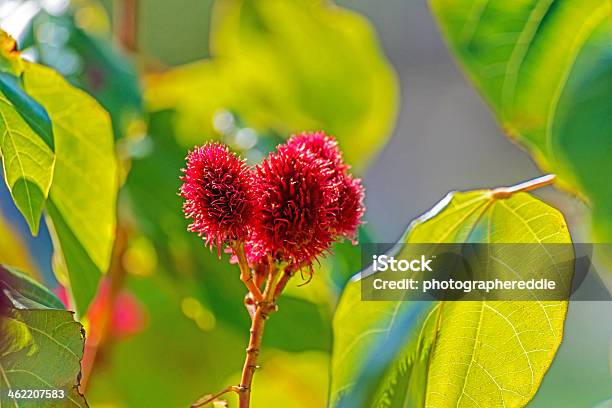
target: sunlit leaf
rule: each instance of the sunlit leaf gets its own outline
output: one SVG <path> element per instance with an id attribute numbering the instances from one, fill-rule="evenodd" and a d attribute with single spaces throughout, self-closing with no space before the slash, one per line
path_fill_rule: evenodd
<path id="1" fill-rule="evenodd" d="M 281 2 L 235 0 L 217 3 L 211 43 L 212 60 L 197 62 L 150 77 L 147 95 L 148 106 L 154 111 L 170 109 L 175 112 L 177 132 L 188 146 L 220 133 L 213 126 L 213 115 L 220 110 L 234 112 L 246 126 L 261 132 L 272 131 L 285 136 L 293 132 L 311 129 L 324 129 L 338 137 L 348 162 L 362 169 L 366 163 L 385 143 L 393 126 L 397 110 L 398 86 L 395 75 L 382 53 L 372 28 L 367 21 L 355 13 L 326 2 L 301 0 Z"/>
<path id="2" fill-rule="evenodd" d="M 44 108 L 26 93 L 21 87 L 19 75 L 24 71 L 23 62 L 15 49 L 16 43 L 5 33 L 0 30 L 0 102 L 0 149 L 5 179 L 15 203 L 27 221 L 33 234 L 37 234 L 44 204 L 49 192 L 53 174 L 54 160 L 54 142 L 50 120 Z"/>
<path id="3" fill-rule="evenodd" d="M 68 271 L 72 294 L 78 313 L 84 313 L 95 293 L 101 275 L 108 267 L 115 233 L 116 213 L 117 173 L 112 130 L 109 115 L 90 96 L 69 84 L 53 70 L 34 64 L 28 64 L 23 74 L 25 90 L 46 108 L 52 120 L 55 139 L 56 160 L 54 178 L 46 208 L 50 219 L 49 224 L 53 232 L 56 251 L 60 251 Z"/>
<path id="4" fill-rule="evenodd" d="M 84 313 L 95 294 L 101 274 L 108 268 L 115 233 L 116 201 L 118 179 L 111 122 L 108 113 L 102 109 L 92 97 L 72 86 L 56 72 L 40 65 L 20 60 L 17 66 L 14 60 L 20 57 L 11 38 L 3 34 L 1 59 L 5 62 L 1 69 L 13 68 L 12 74 L 20 74 L 18 78 L 2 72 L 0 79 L 0 131 L 4 132 L 0 141 L 6 178 L 16 204 L 24 214 L 35 233 L 43 206 L 48 210 L 50 228 L 54 241 L 56 262 L 69 277 L 72 297 L 78 312 Z"/>
<path id="5" fill-rule="evenodd" d="M 561 342 L 568 302 L 556 301 L 450 301 L 440 302 L 406 301 L 402 302 L 382 301 L 371 302 L 361 301 L 360 281 L 356 280 L 348 285 L 338 307 L 334 321 L 334 349 L 332 363 L 331 401 L 335 407 L 476 406 L 524 406 L 533 397 Z M 455 243 L 460 242 L 510 243 L 570 243 L 570 237 L 563 217 L 558 211 L 525 193 L 516 194 L 506 199 L 495 199 L 488 190 L 464 193 L 452 193 L 430 212 L 413 222 L 403 239 L 407 243 Z"/>
<path id="6" fill-rule="evenodd" d="M 612 153 L 612 103 L 612 5 L 609 1 L 587 0 L 578 2 L 554 0 L 521 2 L 466 0 L 430 0 L 431 8 L 453 52 L 469 77 L 477 86 L 510 136 L 527 148 L 542 167 L 561 176 L 561 183 L 587 197 L 592 206 L 594 219 L 593 228 L 597 237 L 608 243 L 612 237 L 612 191 L 609 187 L 609 176 L 612 172 L 612 162 L 608 159 Z"/>
<path id="7" fill-rule="evenodd" d="M 3 170 L 6 182 L 16 205 L 27 221 L 33 234 L 37 234 L 41 215 L 52 182 L 54 163 L 54 153 L 35 132 L 21 115 L 0 86 L 0 151 L 2 155 Z"/>

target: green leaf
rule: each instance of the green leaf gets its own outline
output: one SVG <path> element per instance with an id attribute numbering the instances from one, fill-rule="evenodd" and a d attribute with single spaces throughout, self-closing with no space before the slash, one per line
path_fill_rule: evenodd
<path id="1" fill-rule="evenodd" d="M 51 150 L 54 150 L 54 140 L 52 130 L 52 125 L 49 116 L 43 107 L 24 92 L 19 82 L 19 78 L 13 76 L 9 74 L 0 73 L 0 89 L 6 97 L 14 106 L 18 112 L 28 124 L 45 143 Z"/>
<path id="2" fill-rule="evenodd" d="M 211 43 L 213 59 L 184 66 L 150 77 L 146 97 L 149 107 L 155 111 L 169 109 L 175 112 L 176 132 L 188 146 L 219 134 L 213 129 L 213 115 L 221 109 L 235 113 L 244 124 L 262 133 L 273 132 L 285 136 L 293 132 L 323 129 L 337 136 L 348 162 L 361 169 L 385 143 L 392 129 L 397 112 L 398 88 L 396 76 L 383 54 L 370 24 L 360 15 L 326 2 L 305 0 L 280 2 L 235 0 L 217 3 Z"/>
<path id="3" fill-rule="evenodd" d="M 82 91 L 69 85 L 60 75 L 48 68 L 33 64 L 27 64 L 23 76 L 25 90 L 47 109 L 52 121 L 55 143 L 56 160 L 54 178 L 47 205 L 50 226 L 53 231 L 56 253 L 61 255 L 69 276 L 71 292 L 79 314 L 84 314 L 95 294 L 100 277 L 108 268 L 114 239 L 116 219 L 117 167 L 114 151 L 113 135 L 109 116 L 95 100 Z"/>
<path id="4" fill-rule="evenodd" d="M 439 302 L 410 301 L 398 302 L 388 301 L 362 302 L 360 283 L 357 278 L 347 286 L 339 304 L 334 320 L 334 350 L 332 360 L 331 402 L 333 407 L 510 406 L 524 406 L 533 397 L 561 342 L 568 302 L 552 301 L 453 301 Z M 469 242 L 502 243 L 571 243 L 565 220 L 557 210 L 525 193 L 518 193 L 506 199 L 497 199 L 488 190 L 463 193 L 451 193 L 431 211 L 412 223 L 403 240 L 407 243 L 456 243 Z M 536 262 L 549 262 L 553 259 L 545 253 Z"/>
<path id="5" fill-rule="evenodd" d="M 0 405 L 18 408 L 35 407 L 52 407 L 56 408 L 73 407 L 88 407 L 85 398 L 78 391 L 80 372 L 80 362 L 83 356 L 84 340 L 84 332 L 81 325 L 75 322 L 71 313 L 64 310 L 37 310 L 9 309 L 7 316 L 0 317 L 0 331 L 3 335 L 0 339 Z M 9 390 L 42 390 L 61 390 L 66 394 L 64 399 L 15 399 L 8 396 Z"/>
<path id="6" fill-rule="evenodd" d="M 612 106 L 609 102 L 612 96 L 612 5 L 609 1 L 589 0 L 577 2 L 553 0 L 520 2 L 467 0 L 430 0 L 432 10 L 450 47 L 460 64 L 491 106 L 503 127 L 511 137 L 525 147 L 545 170 L 558 174 L 563 185 L 587 197 L 593 208 L 593 227 L 597 237 L 606 242 L 612 240 L 612 191 L 609 187 L 609 176 L 612 172 L 612 163 L 609 159 L 612 149 Z"/>
<path id="7" fill-rule="evenodd" d="M 108 113 L 101 108 L 96 101 L 84 92 L 70 85 L 52 69 L 20 60 L 13 39 L 3 34 L 1 41 L 0 69 L 21 75 L 19 79 L 8 74 L 0 74 L 0 129 L 3 135 L 0 142 L 6 179 L 15 202 L 27 219 L 33 232 L 37 232 L 41 212 L 45 202 L 49 217 L 48 222 L 53 235 L 56 263 L 67 271 L 71 293 L 78 312 L 84 314 L 95 294 L 101 276 L 108 268 L 114 239 L 116 219 L 117 173 L 112 127 Z"/>
<path id="8" fill-rule="evenodd" d="M 0 406 L 23 407 L 87 407 L 84 397 L 78 391 L 80 376 L 80 363 L 83 356 L 84 344 L 84 332 L 82 326 L 73 319 L 73 314 L 65 310 L 60 300 L 48 290 L 26 275 L 12 268 L 0 265 L 0 334 Z M 9 396 L 9 391 L 28 390 L 62 390 L 66 397 L 59 399 L 21 399 Z"/>
<path id="9" fill-rule="evenodd" d="M 48 195 L 52 179 L 55 160 L 53 150 L 53 137 L 50 121 L 44 109 L 35 101 L 24 92 L 18 84 L 18 78 L 0 72 L 0 151 L 2 155 L 5 180 L 15 203 L 27 221 L 33 234 L 37 235 L 43 206 Z"/>
<path id="10" fill-rule="evenodd" d="M 0 297 L 4 295 L 11 303 L 13 308 L 24 309 L 42 309 L 46 308 L 63 310 L 64 306 L 58 298 L 47 289 L 28 276 L 14 268 L 0 265 L 0 288 L 2 291 Z"/>

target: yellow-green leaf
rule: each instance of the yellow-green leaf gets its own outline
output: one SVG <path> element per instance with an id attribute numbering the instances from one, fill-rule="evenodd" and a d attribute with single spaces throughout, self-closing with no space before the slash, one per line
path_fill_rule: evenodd
<path id="1" fill-rule="evenodd" d="M 430 0 L 431 8 L 452 51 L 460 64 L 491 106 L 503 127 L 512 138 L 524 146 L 544 169 L 560 176 L 561 184 L 588 198 L 593 210 L 593 227 L 596 237 L 608 243 L 612 238 L 612 191 L 609 187 L 609 176 L 612 172 L 612 162 L 608 159 L 612 153 L 612 103 L 612 2 L 599 0 L 570 1 L 556 0 L 532 0 L 517 2 L 501 0 Z"/>
<path id="2" fill-rule="evenodd" d="M 566 301 L 447 301 L 439 302 L 407 301 L 401 302 L 387 301 L 361 302 L 360 282 L 357 278 L 347 286 L 339 304 L 334 320 L 335 337 L 332 366 L 331 402 L 334 407 L 422 407 L 525 406 L 536 392 L 561 342 L 567 307 Z M 526 193 L 518 193 L 504 199 L 497 198 L 488 190 L 463 193 L 451 193 L 431 211 L 412 223 L 403 240 L 407 243 L 456 243 L 471 242 L 494 243 L 570 243 L 571 239 L 563 216 L 555 209 Z"/>
<path id="3" fill-rule="evenodd" d="M 44 108 L 27 94 L 22 88 L 20 76 L 23 72 L 24 64 L 16 47 L 16 41 L 0 29 L 0 154 L 2 158 L 4 176 L 14 202 L 27 221 L 33 234 L 37 235 L 42 211 L 49 192 L 53 174 L 54 162 L 54 141 L 50 120 Z"/>
<path id="4" fill-rule="evenodd" d="M 56 160 L 54 178 L 46 207 L 57 253 L 62 257 L 70 279 L 71 292 L 79 313 L 84 313 L 96 292 L 100 277 L 108 268 L 114 239 L 116 218 L 117 171 L 111 122 L 109 116 L 92 97 L 72 86 L 53 70 L 36 64 L 27 64 L 23 76 L 25 90 L 47 109 L 53 125 Z"/>
<path id="5" fill-rule="evenodd" d="M 2 157 L 3 171 L 6 183 L 16 205 L 27 221 L 33 234 L 37 234 L 41 215 L 51 184 L 55 158 L 52 150 L 27 122 L 0 86 L 0 150 Z"/>

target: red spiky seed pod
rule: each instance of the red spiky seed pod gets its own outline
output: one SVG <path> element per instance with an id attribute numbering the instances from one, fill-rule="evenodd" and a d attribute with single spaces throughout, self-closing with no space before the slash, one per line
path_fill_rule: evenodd
<path id="1" fill-rule="evenodd" d="M 338 172 L 343 172 L 349 168 L 343 161 L 342 155 L 337 142 L 334 138 L 328 135 L 323 131 L 318 131 L 314 132 L 304 132 L 294 135 L 287 141 L 286 145 L 298 150 L 308 150 L 317 156 L 332 163 L 337 168 L 333 169 Z"/>
<path id="2" fill-rule="evenodd" d="M 219 255 L 222 246 L 233 240 L 245 240 L 250 231 L 255 208 L 253 185 L 253 173 L 239 157 L 229 151 L 227 146 L 216 143 L 208 143 L 202 146 L 197 147 L 188 154 L 186 168 L 181 170 L 184 174 L 180 179 L 184 182 L 180 188 L 180 194 L 184 199 L 183 210 L 186 218 L 193 220 L 188 227 L 189 231 L 198 233 L 210 248 L 216 245 Z"/>
<path id="3" fill-rule="evenodd" d="M 249 259 L 254 262 L 267 254 L 271 254 L 276 259 L 288 262 L 291 269 L 308 266 L 337 239 L 343 236 L 350 237 L 354 236 L 363 214 L 363 189 L 359 180 L 351 177 L 347 172 L 349 168 L 343 161 L 335 140 L 323 132 L 302 133 L 294 136 L 285 144 L 277 147 L 277 151 L 271 154 L 256 170 L 257 194 L 260 214 L 257 218 L 249 247 Z"/>
<path id="4" fill-rule="evenodd" d="M 337 235 L 352 239 L 356 236 L 358 227 L 361 223 L 361 218 L 365 211 L 363 203 L 364 197 L 364 190 L 360 179 L 353 178 L 348 172 L 351 167 L 344 163 L 337 141 L 331 136 L 322 131 L 304 132 L 294 135 L 287 141 L 287 145 L 295 148 L 299 150 L 308 150 L 322 159 L 330 161 L 334 172 L 337 175 L 338 193 L 335 210 L 337 214 L 336 221 L 332 227 Z"/>
<path id="5" fill-rule="evenodd" d="M 338 213 L 334 227 L 338 235 L 342 236 L 349 239 L 354 239 L 357 235 L 357 229 L 362 222 L 361 219 L 365 211 L 364 204 L 364 189 L 360 179 L 353 178 L 350 174 L 346 174 L 341 177 L 340 191 L 338 201 Z"/>
<path id="6" fill-rule="evenodd" d="M 256 169 L 256 180 L 260 214 L 257 218 L 252 239 L 255 243 L 251 245 L 252 252 L 269 253 L 276 259 L 284 260 L 294 267 L 310 264 L 323 251 L 329 247 L 334 238 L 329 226 L 333 221 L 333 213 L 329 210 L 330 205 L 336 198 L 338 190 L 333 181 L 335 175 L 328 161 L 320 159 L 310 151 L 296 148 L 290 145 L 280 145 L 275 152 L 270 154 Z"/>

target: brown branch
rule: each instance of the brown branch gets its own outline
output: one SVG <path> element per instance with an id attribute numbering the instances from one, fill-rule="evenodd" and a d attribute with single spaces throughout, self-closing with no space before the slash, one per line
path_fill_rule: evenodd
<path id="1" fill-rule="evenodd" d="M 275 296 L 278 290 L 278 286 L 275 282 L 278 273 L 278 269 L 271 257 L 268 257 L 269 270 L 262 301 L 256 303 L 256 309 L 255 313 L 252 317 L 252 321 L 248 346 L 246 350 L 246 356 L 243 368 L 241 380 L 239 387 L 239 408 L 249 408 L 250 402 L 251 387 L 254 374 L 258 367 L 257 363 L 260 351 L 263 334 L 266 321 L 270 313 L 277 311 L 277 307 L 275 303 Z M 284 274 L 280 281 L 283 281 Z"/>
<path id="2" fill-rule="evenodd" d="M 246 356 L 243 368 L 242 375 L 239 387 L 239 408 L 249 408 L 250 402 L 251 387 L 254 374 L 258 366 L 257 364 L 266 320 L 271 312 L 275 311 L 275 305 L 266 302 L 258 303 L 256 312 L 253 317 L 250 332 L 250 336 L 248 346 L 246 350 Z"/>
<path id="3" fill-rule="evenodd" d="M 239 397 L 239 408 L 249 408 L 252 383 L 255 372 L 259 367 L 258 362 L 263 336 L 266 321 L 270 314 L 277 311 L 276 300 L 293 274 L 285 272 L 281 267 L 283 274 L 277 283 L 279 269 L 276 263 L 269 256 L 268 261 L 269 268 L 263 294 L 258 287 L 259 300 L 255 300 L 255 294 L 249 288 L 249 292 L 245 298 L 245 305 L 251 317 L 250 335 L 239 386 L 228 387 L 217 394 L 205 396 L 190 406 L 196 408 L 213 401 L 220 396 L 231 391 L 237 392 Z M 232 247 L 237 255 L 241 269 L 241 274 L 248 278 L 252 275 L 246 261 L 243 244 L 235 242 Z M 252 276 L 247 282 L 253 283 Z"/>

